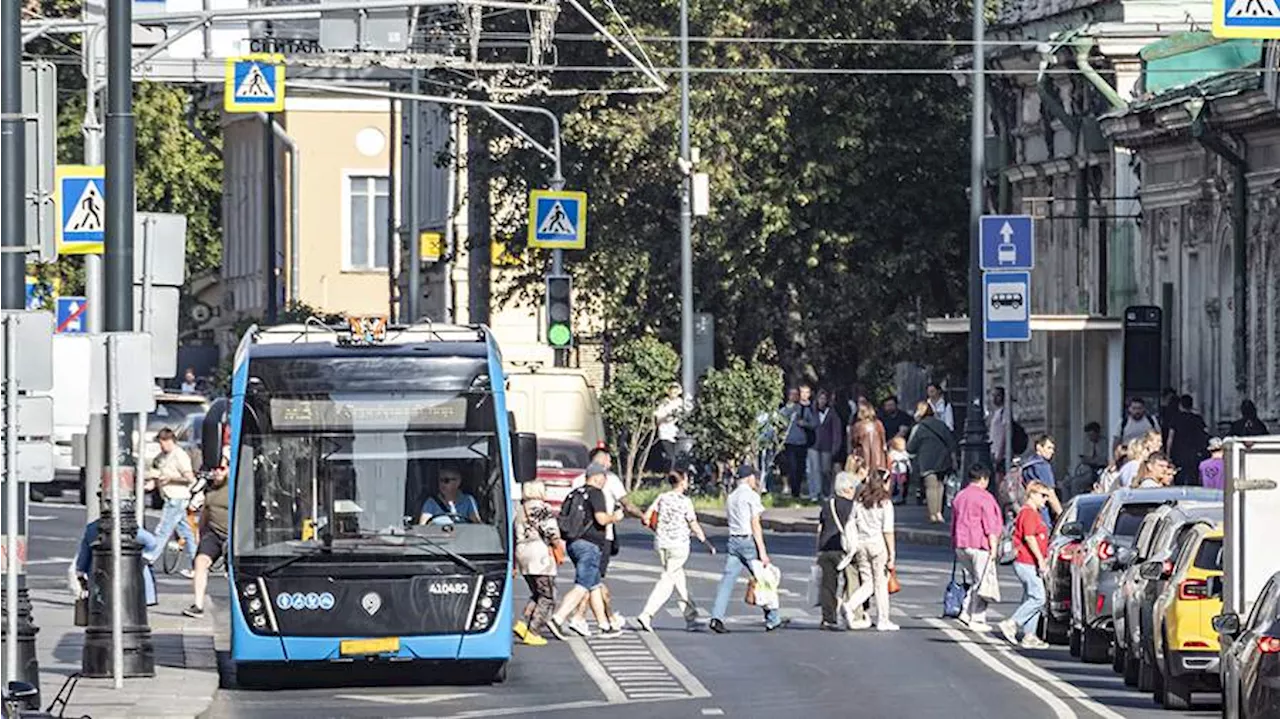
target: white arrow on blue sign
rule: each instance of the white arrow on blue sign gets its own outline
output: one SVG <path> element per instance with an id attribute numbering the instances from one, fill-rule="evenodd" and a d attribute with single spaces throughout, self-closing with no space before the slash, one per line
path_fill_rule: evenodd
<path id="1" fill-rule="evenodd" d="M 984 341 L 989 342 L 1025 342 L 1030 340 L 1030 272 L 1024 271 L 1007 272 L 988 272 L 983 275 L 984 321 Z"/>
<path id="2" fill-rule="evenodd" d="M 1034 266 L 1034 223 L 1031 216 L 1021 215 L 993 215 L 981 217 L 980 229 L 981 251 L 980 266 L 984 271 L 1005 270 L 1031 270 Z"/>
<path id="3" fill-rule="evenodd" d="M 55 332 L 66 334 L 77 334 L 86 332 L 85 312 L 87 308 L 86 297 L 58 297 L 56 303 L 56 317 Z"/>

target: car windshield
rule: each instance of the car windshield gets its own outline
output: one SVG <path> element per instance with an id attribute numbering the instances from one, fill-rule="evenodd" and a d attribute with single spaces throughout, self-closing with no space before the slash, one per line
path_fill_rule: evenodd
<path id="1" fill-rule="evenodd" d="M 344 550 L 327 556 L 359 554 L 440 555 L 440 545 L 460 555 L 506 555 L 507 494 L 493 398 L 486 384 L 459 391 L 320 391 L 331 378 L 320 378 L 291 362 L 296 372 L 280 372 L 251 362 L 251 378 L 244 405 L 234 492 L 233 546 L 237 557 L 286 557 L 325 546 Z M 416 382 L 430 377 L 433 364 L 413 366 Z M 307 392 L 295 392 L 302 377 L 308 382 Z"/>
<path id="2" fill-rule="evenodd" d="M 540 438 L 538 442 L 538 464 L 539 468 L 556 469 L 585 469 L 589 462 L 589 453 L 585 445 L 573 441 L 549 439 L 545 440 Z"/>
<path id="3" fill-rule="evenodd" d="M 1087 528 L 1092 526 L 1098 515 L 1104 505 L 1104 501 L 1079 501 L 1076 508 L 1077 514 L 1077 521 L 1083 526 Z"/>
<path id="4" fill-rule="evenodd" d="M 157 399 L 155 410 L 148 417 L 147 432 L 154 433 L 166 427 L 176 432 L 183 428 L 186 424 L 189 416 L 204 413 L 203 403 L 196 402 L 168 401 L 161 399 Z"/>

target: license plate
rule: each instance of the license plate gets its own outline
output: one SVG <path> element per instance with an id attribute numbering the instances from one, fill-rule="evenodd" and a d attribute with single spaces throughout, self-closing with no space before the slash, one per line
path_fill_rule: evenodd
<path id="1" fill-rule="evenodd" d="M 344 656 L 381 654 L 390 653 L 398 653 L 400 648 L 400 641 L 398 637 L 382 638 L 351 640 L 344 640 L 340 642 L 340 654 Z"/>

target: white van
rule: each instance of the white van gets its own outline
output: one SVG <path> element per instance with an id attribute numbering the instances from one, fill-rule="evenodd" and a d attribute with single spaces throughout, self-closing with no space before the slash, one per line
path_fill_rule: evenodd
<path id="1" fill-rule="evenodd" d="M 517 431 L 535 433 L 540 437 L 575 440 L 590 448 L 598 446 L 605 439 L 602 414 L 596 392 L 582 372 L 575 369 L 535 367 L 509 368 L 507 375 L 507 409 L 515 414 Z"/>
<path id="2" fill-rule="evenodd" d="M 582 372 L 574 369 L 531 366 L 510 367 L 507 376 L 507 409 L 514 415 L 517 432 L 534 432 L 538 436 L 539 456 L 538 478 L 546 485 L 549 503 L 555 508 L 570 490 L 573 481 L 585 471 L 589 450 L 603 445 L 605 438 L 602 414 L 596 392 Z"/>

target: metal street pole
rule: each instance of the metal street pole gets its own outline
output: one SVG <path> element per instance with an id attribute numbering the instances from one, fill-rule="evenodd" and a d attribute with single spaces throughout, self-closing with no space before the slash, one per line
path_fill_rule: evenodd
<path id="1" fill-rule="evenodd" d="M 409 100 L 406 105 L 409 114 L 408 133 L 408 145 L 404 159 L 408 166 L 403 189 L 406 197 L 406 236 L 409 252 L 407 292 L 408 296 L 405 304 L 407 312 L 407 323 L 414 323 L 421 318 L 421 249 L 419 239 L 421 221 L 420 217 L 421 171 L 421 106 L 418 100 Z M 414 69 L 411 74 L 411 93 L 417 95 L 421 90 L 421 71 Z"/>
<path id="2" fill-rule="evenodd" d="M 691 196 L 692 184 L 692 169 L 690 131 L 689 64 L 689 35 L 688 0 L 680 0 L 680 51 L 681 61 L 680 84 L 680 110 L 681 114 L 680 145 L 681 168 L 682 172 L 680 202 L 681 260 L 681 372 L 683 390 L 686 401 L 693 399 L 695 395 L 694 355 L 693 260 L 691 232 L 692 218 Z"/>
<path id="3" fill-rule="evenodd" d="M 970 247 L 969 285 L 968 408 L 964 425 L 963 464 L 965 475 L 972 466 L 979 463 L 990 465 L 989 439 L 983 413 L 984 377 L 984 351 L 982 277 L 980 266 L 980 226 L 984 208 L 985 78 L 984 36 L 985 32 L 984 3 L 977 0 L 973 3 L 973 77 L 971 143 Z"/>
<path id="4" fill-rule="evenodd" d="M 90 415 L 85 441 L 85 465 L 84 470 L 86 523 L 97 520 L 101 514 L 100 492 L 102 487 L 103 460 L 105 456 L 105 429 L 103 416 L 95 413 Z M 103 130 L 98 114 L 98 66 L 95 52 L 91 52 L 86 59 L 86 105 L 82 128 L 84 139 L 83 163 L 92 167 L 103 163 Z M 104 298 L 103 291 L 103 260 L 100 254 L 86 254 L 85 259 L 85 295 L 87 307 L 85 311 L 85 327 L 88 334 L 97 334 L 103 331 Z M 83 36 L 83 47 L 95 48 L 101 25 Z"/>
<path id="5" fill-rule="evenodd" d="M 266 288 L 265 309 L 265 320 L 268 325 L 275 325 L 278 320 L 278 293 L 279 284 L 277 254 L 277 204 L 276 161 L 274 119 L 274 113 L 266 113 L 263 124 L 264 138 L 264 207 L 266 263 L 265 284 Z"/>
<path id="6" fill-rule="evenodd" d="M 2 179 L 0 183 L 0 220 L 5 248 L 22 247 L 25 243 L 25 124 L 22 115 L 22 84 L 21 3 L 17 0 L 0 0 L 3 16 L 0 20 L 2 44 L 0 59 L 0 101 L 3 117 L 0 127 L 0 153 L 3 157 Z M 6 251 L 0 261 L 0 283 L 3 287 L 3 308 L 22 310 L 25 306 L 25 259 L 22 252 Z"/>

